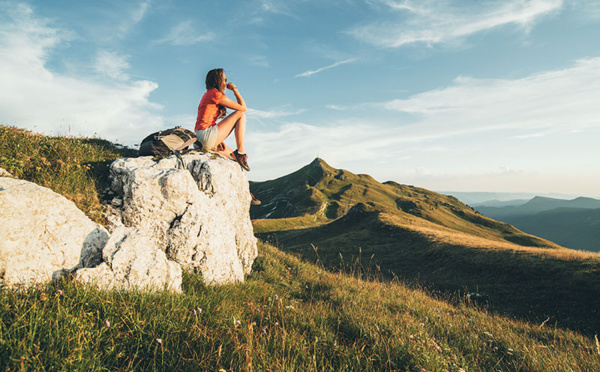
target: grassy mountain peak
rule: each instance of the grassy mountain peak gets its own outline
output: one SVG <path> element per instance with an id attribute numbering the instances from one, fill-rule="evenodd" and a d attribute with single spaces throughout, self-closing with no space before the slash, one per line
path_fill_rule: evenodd
<path id="1" fill-rule="evenodd" d="M 559 321 L 561 325 L 578 328 L 600 330 L 600 321 L 595 315 L 600 307 L 600 255 L 567 249 L 549 241 L 523 232 L 508 224 L 483 216 L 457 199 L 421 188 L 392 181 L 380 183 L 367 175 L 358 175 L 346 170 L 331 168 L 323 159 L 316 159 L 312 163 L 291 174 L 270 181 L 251 183 L 251 190 L 264 204 L 250 209 L 255 231 L 261 238 L 271 242 L 283 250 L 297 254 L 308 260 L 319 261 L 330 267 L 343 267 L 351 262 L 372 270 L 379 270 L 390 279 L 398 277 L 409 282 L 425 284 L 443 292 L 472 291 L 483 293 L 490 298 L 493 309 L 515 316 L 542 321 L 548 317 Z"/>
<path id="2" fill-rule="evenodd" d="M 491 219 L 481 215 L 454 197 L 440 194 L 421 188 L 390 181 L 381 184 L 367 174 L 355 174 L 346 170 L 332 168 L 323 159 L 317 158 L 309 164 L 290 174 L 270 181 L 251 183 L 251 189 L 256 196 L 263 201 L 262 205 L 251 210 L 251 215 L 259 232 L 278 231 L 280 222 L 288 226 L 304 227 L 329 222 L 341 217 L 350 211 L 353 205 L 361 203 L 385 214 L 392 215 L 416 226 L 429 225 L 447 228 L 460 232 L 503 242 L 515 243 L 525 246 L 558 248 L 556 244 L 523 233 L 511 226 Z"/>

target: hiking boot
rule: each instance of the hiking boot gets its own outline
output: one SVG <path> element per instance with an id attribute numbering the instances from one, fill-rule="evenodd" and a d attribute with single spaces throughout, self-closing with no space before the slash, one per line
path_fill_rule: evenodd
<path id="1" fill-rule="evenodd" d="M 232 157 L 237 161 L 244 170 L 249 171 L 250 171 L 250 167 L 248 166 L 247 159 L 247 154 L 239 154 L 238 150 L 236 149 L 232 154 L 231 152 Z"/>
<path id="2" fill-rule="evenodd" d="M 251 205 L 261 205 L 261 201 L 256 198 L 251 192 L 250 194 L 252 199 L 251 200 Z"/>

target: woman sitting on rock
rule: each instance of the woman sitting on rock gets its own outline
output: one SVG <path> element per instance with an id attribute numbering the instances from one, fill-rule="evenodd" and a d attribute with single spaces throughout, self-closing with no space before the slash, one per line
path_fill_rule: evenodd
<path id="1" fill-rule="evenodd" d="M 196 136 L 205 151 L 213 150 L 218 153 L 233 159 L 237 161 L 244 170 L 250 171 L 247 161 L 247 155 L 244 151 L 244 141 L 246 125 L 246 119 L 245 112 L 247 108 L 245 102 L 235 84 L 228 82 L 223 69 L 219 68 L 208 71 L 205 82 L 207 91 L 199 102 L 197 120 L 195 126 Z M 237 148 L 233 152 L 223 141 L 230 135 L 234 130 Z M 237 101 L 236 103 L 225 95 L 225 88 L 232 90 Z M 236 111 L 226 117 L 226 107 Z M 217 118 L 222 120 L 217 123 Z"/>

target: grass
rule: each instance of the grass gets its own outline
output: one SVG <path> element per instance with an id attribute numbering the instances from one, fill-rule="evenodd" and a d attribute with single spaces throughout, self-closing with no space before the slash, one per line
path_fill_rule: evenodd
<path id="1" fill-rule="evenodd" d="M 593 371 L 600 369 L 600 358 L 594 340 L 570 331 L 516 321 L 492 315 L 463 302 L 453 305 L 430 297 L 425 292 L 375 278 L 366 280 L 347 274 L 329 272 L 318 266 L 301 261 L 261 242 L 253 272 L 244 283 L 219 287 L 205 287 L 197 275 L 185 273 L 183 294 L 103 291 L 69 282 L 25 291 L 0 290 L 0 370 L 195 370 L 258 371 Z"/>
<path id="2" fill-rule="evenodd" d="M 425 228 L 426 223 L 419 225 L 400 221 L 389 215 L 374 211 L 364 211 L 348 218 L 342 218 L 327 224 L 305 228 L 259 234 L 262 239 L 278 245 L 282 250 L 296 254 L 307 261 L 320 262 L 332 269 L 337 269 L 359 260 L 365 268 L 379 271 L 389 280 L 399 277 L 406 283 L 425 285 L 432 291 L 459 293 L 477 292 L 489 296 L 490 308 L 494 311 L 534 322 L 541 322 L 549 317 L 552 324 L 593 334 L 600 332 L 600 255 L 561 248 L 524 247 L 506 242 L 500 242 L 441 228 Z"/>
<path id="3" fill-rule="evenodd" d="M 594 339 L 576 332 L 555 327 L 552 321 L 534 324 L 495 315 L 457 297 L 434 298 L 425 291 L 408 287 L 360 263 L 337 271 L 303 261 L 268 244 L 259 243 L 259 255 L 245 283 L 207 288 L 197 274 L 184 272 L 183 293 L 128 291 L 105 291 L 71 282 L 62 282 L 25 290 L 0 289 L 0 370 L 72 370 L 99 371 L 128 370 L 336 371 L 595 371 L 600 369 L 600 351 Z M 47 137 L 12 127 L 0 126 L 0 165 L 18 177 L 46 186 L 71 199 L 92 218 L 102 223 L 99 195 L 108 183 L 107 166 L 114 158 L 131 155 L 132 151 L 99 139 Z M 345 212 L 356 192 L 330 181 L 330 188 L 339 200 L 330 203 L 328 194 L 308 188 L 296 194 L 300 199 L 309 195 L 302 211 L 287 208 L 289 229 L 298 233 L 310 226 L 316 227 L 315 242 L 326 237 L 328 222 L 341 211 Z M 373 235 L 355 224 L 370 223 L 389 229 L 376 214 L 367 214 L 367 221 L 356 214 L 351 221 L 341 219 L 333 223 L 355 223 L 354 228 L 336 237 L 345 239 L 348 252 L 356 249 L 357 238 L 377 237 L 382 245 L 386 243 L 386 234 Z M 411 199 L 398 204 L 408 212 L 415 213 Z M 408 197 L 420 198 L 415 188 L 403 190 Z M 306 173 L 315 179 L 321 171 L 310 168 Z M 590 282 L 583 271 L 580 277 L 581 283 Z M 265 223 L 265 232 L 274 226 Z M 352 174 L 336 174 L 341 179 Z M 327 253 L 319 246 L 319 256 Z M 370 181 L 368 176 L 357 176 L 363 180 Z M 476 261 L 483 256 L 469 255 Z"/>
<path id="4" fill-rule="evenodd" d="M 389 182 L 381 184 L 370 177 L 332 168 L 320 159 L 292 174 L 275 180 L 252 184 L 252 191 L 263 201 L 263 205 L 252 209 L 255 233 L 261 238 L 312 262 L 319 260 L 329 268 L 338 269 L 361 258 L 371 270 L 379 269 L 390 280 L 399 276 L 406 283 L 425 285 L 433 291 L 456 293 L 478 292 L 488 297 L 490 310 L 535 322 L 547 320 L 553 324 L 593 334 L 600 332 L 600 254 L 566 249 L 546 240 L 526 234 L 509 225 L 485 217 L 453 198 L 416 187 Z M 326 215 L 331 205 L 336 205 L 341 216 Z M 302 207 L 290 208 L 296 203 Z"/>
<path id="5" fill-rule="evenodd" d="M 95 222 L 105 224 L 106 220 L 103 215 L 99 196 L 108 185 L 108 165 L 116 159 L 128 156 L 137 156 L 137 151 L 119 146 L 105 140 L 94 138 L 60 137 L 50 137 L 13 127 L 0 125 L 0 166 L 17 178 L 26 180 L 51 189 L 72 201 Z"/>
<path id="6" fill-rule="evenodd" d="M 310 164 L 291 174 L 269 181 L 251 183 L 251 190 L 264 203 L 250 210 L 257 234 L 302 228 L 324 224 L 343 216 L 357 203 L 362 203 L 368 209 L 398 216 L 415 224 L 428 223 L 428 226 L 435 226 L 504 243 L 516 243 L 523 246 L 553 248 L 560 247 L 549 241 L 524 233 L 510 225 L 485 217 L 453 197 L 439 194 L 422 188 L 390 182 L 380 183 L 367 175 L 357 175 L 347 171 L 333 168 L 318 157 Z"/>

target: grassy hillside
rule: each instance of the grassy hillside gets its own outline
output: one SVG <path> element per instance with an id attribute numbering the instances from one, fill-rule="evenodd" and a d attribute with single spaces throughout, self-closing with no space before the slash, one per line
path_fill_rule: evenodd
<path id="1" fill-rule="evenodd" d="M 295 371 L 595 371 L 600 370 L 600 346 L 594 338 L 552 326 L 552 322 L 531 324 L 492 314 L 464 300 L 436 300 L 425 291 L 411 288 L 363 269 L 361 265 L 351 265 L 351 275 L 306 262 L 264 243 L 259 243 L 259 255 L 245 283 L 218 287 L 205 287 L 197 274 L 184 273 L 183 293 L 145 293 L 137 291 L 102 291 L 67 281 L 27 290 L 0 289 L 0 370 L 61 370 L 106 371 L 120 370 Z M 101 140 L 44 137 L 10 127 L 0 127 L 2 138 L 1 166 L 16 175 L 45 185 L 85 205 L 93 205 L 87 213 L 99 217 L 98 193 L 107 183 L 106 164 L 125 150 Z M 333 223 L 351 224 L 357 221 L 379 223 L 381 213 L 364 203 Z M 33 148 L 32 139 L 54 150 Z M 296 216 L 296 222 L 303 218 L 314 221 L 314 214 Z M 74 177 L 69 188 L 63 177 Z M 51 165 L 37 165 L 43 158 Z M 13 151 L 5 151 L 8 142 Z M 317 214 L 317 219 L 328 220 Z"/>
<path id="2" fill-rule="evenodd" d="M 59 137 L 50 137 L 13 127 L 0 125 L 0 167 L 8 171 L 15 177 L 33 182 L 49 188 L 71 200 L 92 219 L 99 223 L 105 223 L 99 196 L 108 185 L 108 166 L 113 160 L 127 156 L 137 156 L 137 151 L 119 146 L 105 140 L 93 138 Z"/>
<path id="3" fill-rule="evenodd" d="M 421 283 L 439 291 L 477 292 L 488 297 L 492 309 L 535 322 L 550 321 L 559 325 L 592 332 L 600 331 L 600 256 L 567 249 L 545 240 L 524 233 L 509 225 L 484 217 L 453 198 L 415 187 L 388 182 L 382 185 L 369 177 L 331 168 L 319 158 L 296 173 L 276 180 L 252 184 L 252 190 L 263 202 L 263 206 L 252 211 L 255 217 L 270 217 L 253 221 L 259 236 L 286 251 L 293 252 L 308 260 L 319 260 L 329 267 L 337 267 L 360 260 L 360 265 L 379 270 L 389 278 L 398 277 L 410 283 Z M 310 173 L 310 180 L 301 178 Z M 303 207 L 294 209 L 295 203 Z"/>
<path id="4" fill-rule="evenodd" d="M 350 172 L 333 168 L 321 159 L 317 158 L 310 164 L 293 173 L 271 181 L 251 183 L 251 190 L 259 199 L 263 200 L 263 205 L 251 209 L 251 216 L 255 221 L 255 232 L 266 233 L 310 225 L 319 225 L 336 219 L 346 214 L 353 205 L 362 203 L 382 212 L 400 216 L 404 219 L 421 224 L 433 223 L 438 226 L 500 242 L 514 242 L 526 246 L 560 248 L 555 244 L 524 233 L 507 224 L 496 221 L 481 215 L 455 198 L 443 195 L 424 189 L 392 182 L 380 183 L 367 175 L 356 175 Z"/>
<path id="5" fill-rule="evenodd" d="M 101 291 L 68 283 L 26 291 L 0 290 L 0 370 L 125 370 L 290 371 L 592 371 L 600 369 L 600 357 L 594 340 L 570 331 L 553 328 L 550 324 L 532 325 L 492 315 L 464 303 L 453 305 L 431 298 L 424 292 L 395 283 L 359 279 L 345 274 L 329 272 L 320 267 L 306 263 L 265 244 L 261 244 L 253 272 L 243 284 L 209 287 L 203 286 L 199 277 L 189 273 L 184 275 L 184 294 Z"/>

